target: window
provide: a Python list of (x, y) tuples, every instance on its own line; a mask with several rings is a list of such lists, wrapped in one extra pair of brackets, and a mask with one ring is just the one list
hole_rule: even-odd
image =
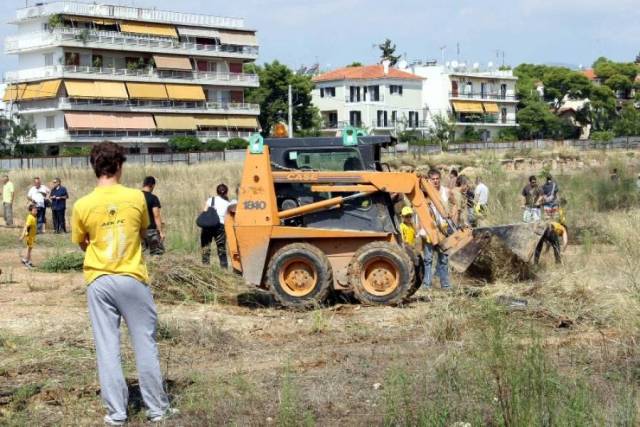
[(507, 122), (507, 109), (505, 108), (501, 108), (501, 122), (504, 124), (508, 123)]
[(80, 64), (80, 56), (78, 53), (72, 52), (65, 52), (65, 58), (64, 62), (66, 66), (79, 66)]
[(325, 97), (325, 90), (324, 88), (320, 88), (320, 97), (323, 98)]
[(378, 110), (377, 113), (377, 127), (388, 127), (388, 111)]
[(397, 111), (392, 111), (391, 116), (391, 121), (394, 126), (397, 122)]
[(349, 117), (350, 125), (352, 126), (359, 127), (362, 125), (361, 116), (361, 112), (359, 111), (352, 111), (349, 113)]
[(505, 84), (501, 84), (500, 89), (500, 93), (501, 99), (505, 99), (506, 98), (507, 90), (507, 85)]
[(338, 116), (337, 112), (330, 112), (327, 117), (329, 122), (324, 125), (329, 128), (337, 128), (338, 126)]
[(55, 116), (46, 116), (45, 119), (45, 128), (47, 129), (51, 129), (55, 128)]
[(409, 127), (410, 127), (414, 128), (419, 127), (419, 113), (414, 111), (410, 111), (409, 114)]
[(379, 86), (375, 85), (377, 86), (369, 86), (369, 97), (370, 101), (374, 101), (377, 102), (381, 100), (380, 97), (380, 93)]
[(350, 86), (349, 88), (350, 90), (350, 94), (349, 101), (352, 102), (360, 102), (361, 100), (361, 88), (358, 86)]
[(363, 163), (359, 151), (355, 149), (337, 149), (332, 150), (322, 149), (310, 150), (292, 150), (287, 153), (287, 167), (299, 169), (325, 170), (336, 171), (363, 170)]
[(325, 89), (324, 87), (325, 96), (328, 97), (335, 97), (336, 95), (336, 91), (335, 87), (326, 87)]
[(48, 54), (44, 54), (44, 65), (47, 66), (52, 66), (53, 64), (53, 53), (46, 53)]
[(468, 82), (467, 81), (466, 86), (465, 94), (470, 95), (473, 93), (473, 84), (472, 82)]
[(453, 97), (457, 97), (459, 96), (458, 81), (453, 80), (452, 82), (451, 80), (451, 87), (452, 91), (451, 96)]
[(389, 89), (390, 93), (390, 94), (401, 95), (399, 96), (403, 95), (403, 86), (401, 85), (390, 85)]

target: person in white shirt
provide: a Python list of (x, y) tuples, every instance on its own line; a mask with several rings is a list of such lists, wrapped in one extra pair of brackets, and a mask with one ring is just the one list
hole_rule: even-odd
[(37, 219), (38, 233), (45, 233), (46, 213), (46, 201), (50, 192), (49, 188), (41, 184), (41, 181), (39, 177), (34, 177), (34, 185), (29, 190), (27, 196), (28, 200), (36, 205), (37, 209)]
[(475, 226), (479, 222), (477, 221), (483, 219), (486, 214), (489, 196), (489, 190), (487, 186), (483, 183), (480, 177), (476, 177), (476, 186), (474, 192), (474, 204), (473, 211), (471, 216), (473, 219), (472, 224)]
[(211, 206), (215, 209), (218, 215), (220, 222), (217, 227), (207, 228), (202, 228), (201, 233), (201, 241), (202, 263), (206, 265), (210, 264), (211, 246), (212, 241), (215, 240), (219, 260), (221, 268), (228, 269), (228, 264), (226, 250), (226, 236), (224, 226), (225, 217), (230, 206), (236, 203), (235, 201), (230, 201), (228, 197), (228, 187), (224, 184), (219, 184), (216, 189), (216, 196), (208, 198), (202, 211), (207, 211)]

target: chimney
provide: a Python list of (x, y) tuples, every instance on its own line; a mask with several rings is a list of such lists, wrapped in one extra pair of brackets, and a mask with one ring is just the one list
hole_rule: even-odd
[(385, 76), (389, 74), (389, 70), (390, 62), (389, 60), (384, 60), (382, 63), (384, 71), (384, 74)]

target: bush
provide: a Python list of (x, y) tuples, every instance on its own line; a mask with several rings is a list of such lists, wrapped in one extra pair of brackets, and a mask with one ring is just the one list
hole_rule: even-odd
[(41, 270), (50, 273), (56, 273), (76, 271), (82, 271), (84, 259), (84, 254), (79, 252), (72, 252), (64, 254), (56, 255), (46, 260), (40, 267)]
[(200, 151), (204, 148), (202, 143), (197, 137), (193, 136), (176, 136), (169, 139), (168, 145), (173, 152), (185, 152)]
[(463, 131), (462, 135), (460, 137), (460, 142), (471, 142), (480, 141), (481, 139), (481, 135), (479, 131), (475, 129), (471, 126), (466, 126)]
[(62, 150), (62, 156), (86, 156), (90, 155), (92, 147), (93, 146), (84, 146), (80, 147), (64, 147)]
[(207, 141), (204, 147), (205, 151), (224, 151), (226, 144), (225, 142), (216, 139), (212, 139)]
[(502, 142), (507, 142), (516, 141), (519, 139), (518, 132), (517, 128), (504, 128), (499, 130), (497, 138), (497, 141)]
[(227, 149), (246, 149), (248, 146), (248, 141), (242, 138), (232, 138), (227, 141), (226, 146)]
[(613, 140), (614, 136), (615, 136), (613, 132), (611, 131), (595, 131), (591, 133), (591, 138), (593, 141), (606, 142)]
[(18, 144), (14, 149), (14, 155), (18, 156), (27, 157), (38, 157), (43, 155), (43, 147), (38, 145), (30, 144), (32, 145), (28, 145)]

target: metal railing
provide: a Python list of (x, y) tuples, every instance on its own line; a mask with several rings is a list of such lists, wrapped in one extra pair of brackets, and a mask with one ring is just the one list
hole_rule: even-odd
[(457, 99), (470, 99), (491, 100), (495, 100), (514, 101), (518, 101), (519, 99), (517, 96), (510, 94), (479, 92), (466, 93), (460, 92), (456, 93), (452, 92), (449, 92), (449, 97)]
[(193, 71), (177, 71), (150, 69), (127, 69), (103, 67), (64, 65), (49, 66), (5, 72), (5, 81), (12, 82), (35, 80), (47, 78), (62, 78), (69, 75), (76, 79), (86, 75), (90, 78), (103, 78), (132, 79), (150, 81), (182, 80), (195, 81), (207, 81), (228, 84), (237, 82), (251, 84), (259, 84), (259, 78), (257, 74)]
[(59, 1), (23, 8), (17, 10), (16, 17), (17, 21), (58, 14), (63, 14), (133, 20), (140, 20), (160, 23), (231, 28), (239, 29), (244, 28), (244, 18), (225, 17), (167, 11), (152, 9), (146, 9), (123, 6), (80, 3), (69, 1)]
[(345, 97), (345, 102), (348, 103), (365, 103), (384, 102), (385, 96), (381, 93), (376, 99), (372, 99), (371, 95), (367, 93), (367, 96), (361, 96), (360, 98), (354, 97), (352, 97), (348, 95)]
[(497, 115), (483, 114), (484, 115), (476, 114), (478, 115), (464, 116), (454, 116), (453, 119), (456, 124), (485, 124), (508, 125), (517, 125), (516, 120), (499, 117)]
[(125, 139), (153, 139), (164, 142), (175, 136), (195, 136), (202, 139), (227, 138), (231, 138), (235, 137), (246, 138), (250, 137), (254, 133), (251, 131), (241, 131), (232, 129), (213, 131), (169, 131), (147, 130), (77, 130), (55, 129), (38, 129), (36, 138), (24, 141), (27, 143), (49, 143), (71, 141), (75, 139), (89, 140), (112, 139), (116, 138)]
[(148, 110), (161, 109), (172, 110), (176, 109), (183, 110), (201, 110), (209, 112), (238, 112), (255, 114), (259, 114), (260, 108), (259, 104), (247, 103), (223, 102), (199, 101), (186, 101), (120, 100), (86, 99), (61, 97), (53, 100), (46, 100), (23, 102), (19, 104), (19, 111), (23, 112), (28, 111), (44, 109), (74, 109), (87, 110), (96, 109), (121, 110), (131, 111), (132, 110)]
[(16, 53), (22, 50), (34, 49), (55, 46), (63, 42), (73, 42), (85, 45), (92, 43), (103, 45), (117, 46), (121, 50), (125, 51), (129, 50), (150, 49), (180, 50), (197, 53), (201, 55), (205, 53), (228, 54), (233, 54), (253, 57), (257, 57), (259, 50), (257, 46), (228, 45), (224, 44), (216, 45), (201, 44), (189, 42), (182, 42), (171, 38), (148, 36), (135, 36), (113, 31), (101, 31), (62, 27), (58, 27), (50, 31), (44, 31), (21, 35), (7, 37), (5, 41), (5, 53)]
[(380, 120), (373, 120), (371, 124), (371, 128), (388, 129), (396, 129), (394, 128), (403, 129), (420, 129), (429, 127), (429, 122), (425, 120), (419, 121), (410, 121), (406, 119), (404, 120), (386, 120), (388, 121)]

